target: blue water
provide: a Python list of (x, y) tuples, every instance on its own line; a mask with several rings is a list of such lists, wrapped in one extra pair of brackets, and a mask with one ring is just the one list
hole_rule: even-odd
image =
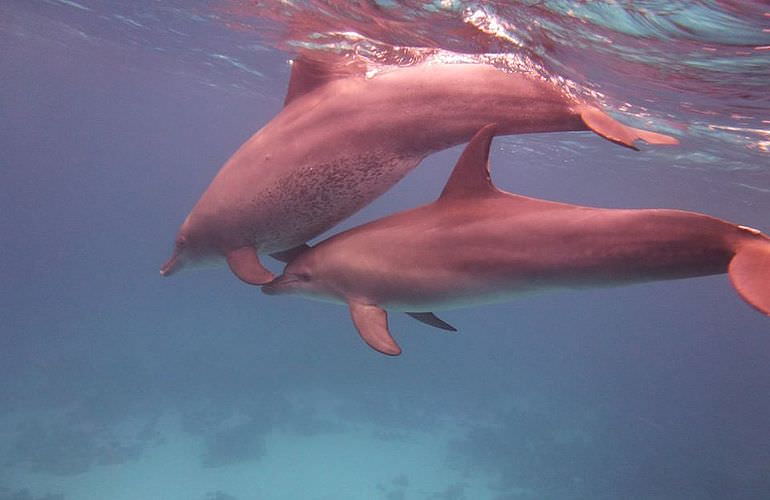
[[(737, 298), (726, 276), (526, 297), (511, 303), (445, 312), (442, 316), (461, 331), (450, 335), (391, 314), (391, 328), (405, 352), (396, 359), (378, 355), (360, 341), (344, 308), (297, 298), (266, 297), (219, 267), (161, 279), (157, 270), (167, 256), (178, 226), (227, 157), (281, 108), (292, 54), (300, 47), (337, 48), (373, 61), (407, 64), (427, 49), (512, 54), (584, 96), (593, 96), (625, 122), (677, 135), (681, 146), (628, 151), (588, 133), (530, 135), (496, 139), (492, 160), (496, 184), (510, 191), (549, 199), (607, 207), (663, 207), (695, 210), (770, 232), (770, 16), (763, 2), (359, 2), (239, 2), (12, 0), (0, 3), (0, 453), (0, 500), (33, 500), (514, 499), (770, 499), (770, 322)], [(458, 148), (433, 155), (386, 195), (331, 232), (434, 199), (459, 153)]]

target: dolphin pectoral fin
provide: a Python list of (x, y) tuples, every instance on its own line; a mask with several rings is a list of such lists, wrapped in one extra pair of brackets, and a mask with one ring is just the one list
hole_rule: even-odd
[(362, 339), (372, 348), (377, 351), (390, 356), (396, 356), (401, 353), (401, 349), (391, 336), (388, 328), (386, 311), (375, 305), (361, 303), (350, 301), (348, 303), (352, 319)]
[(728, 267), (729, 278), (742, 299), (759, 311), (770, 316), (770, 240), (766, 239), (749, 242), (739, 247)]
[(430, 312), (406, 312), (406, 314), (418, 321), (430, 326), (444, 330), (456, 332), (457, 330), (456, 328), (437, 317), (434, 313)]
[(260, 261), (255, 248), (251, 246), (234, 249), (225, 256), (229, 267), (236, 276), (247, 284), (256, 285), (261, 285), (270, 282), (275, 278), (274, 274), (263, 266)]
[(298, 256), (306, 251), (311, 248), (306, 244), (304, 243), (298, 246), (282, 251), (269, 254), (277, 260), (282, 261), (280, 262), (288, 263), (295, 259)]
[(639, 149), (633, 144), (636, 140), (641, 139), (648, 143), (653, 144), (669, 145), (678, 144), (679, 142), (676, 138), (666, 135), (634, 128), (623, 124), (617, 121), (596, 107), (585, 105), (579, 109), (580, 117), (588, 128), (599, 135), (613, 142), (630, 148), (635, 150)]

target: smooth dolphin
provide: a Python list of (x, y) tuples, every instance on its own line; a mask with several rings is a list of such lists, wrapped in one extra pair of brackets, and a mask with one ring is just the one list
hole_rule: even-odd
[(263, 284), (275, 277), (260, 264), (258, 254), (287, 252), (276, 257), (290, 259), (293, 249), (326, 230), (378, 197), (418, 164), (427, 154), (465, 142), (486, 123), (497, 123), (499, 134), (591, 130), (614, 142), (631, 147), (638, 138), (654, 144), (676, 144), (675, 138), (624, 126), (595, 107), (566, 96), (557, 86), (525, 73), (509, 74), (490, 65), (431, 63), (393, 69), (368, 79), (359, 64), (323, 63), (302, 57), (294, 62), (284, 109), (236, 151), (221, 169), (179, 229), (172, 257), (161, 267), (161, 275), (170, 275), (186, 264), (225, 258), (234, 274), (247, 283)]
[[(261, 289), (268, 294), (295, 293), (318, 299), (348, 304), (358, 332), (371, 347), (390, 356), (402, 352), (388, 331), (386, 310), (427, 311), (507, 300), (520, 293), (550, 289), (575, 289), (694, 277), (728, 272), (733, 285), (744, 300), (765, 314), (770, 314), (770, 238), (754, 229), (739, 226), (702, 214), (676, 210), (654, 209), (602, 209), (553, 202), (511, 194), (497, 189), (490, 180), (487, 162), (494, 126), (482, 128), (465, 149), (439, 199), (433, 203), (375, 221), (341, 233), (300, 254), (286, 266), (284, 274)], [(429, 323), (441, 320), (424, 311), (418, 319)]]

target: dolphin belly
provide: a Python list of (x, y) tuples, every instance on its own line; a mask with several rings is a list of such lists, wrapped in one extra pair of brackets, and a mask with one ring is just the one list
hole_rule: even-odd
[(253, 229), (253, 243), (260, 253), (269, 253), (285, 250), (301, 244), (322, 233), (356, 212), (381, 195), (419, 164), (421, 158), (397, 155), (376, 151), (369, 151), (349, 156), (340, 157), (321, 163), (307, 164), (282, 177), (266, 189), (257, 190), (246, 202), (249, 209), (248, 217)]

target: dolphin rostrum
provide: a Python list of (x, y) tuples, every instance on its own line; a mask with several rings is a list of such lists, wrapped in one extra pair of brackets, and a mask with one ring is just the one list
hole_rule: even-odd
[(555, 85), (525, 73), (510, 74), (486, 64), (423, 63), (419, 65), (392, 69), (368, 79), (361, 67), (336, 61), (324, 63), (301, 56), (294, 63), (284, 107), (271, 121), (248, 140), (226, 162), (183, 223), (176, 238), (174, 253), (161, 269), (162, 276), (171, 275), (186, 264), (225, 258), (234, 274), (249, 284), (264, 284), (274, 277), (260, 262), (258, 254), (270, 253), (286, 261), (308, 241), (357, 211), (395, 184), (428, 154), (468, 141), (485, 123), (497, 123), (499, 134), (591, 130), (614, 142), (633, 148), (637, 139), (656, 144), (675, 144), (674, 138), (625, 126), (591, 105), (570, 98)]
[(545, 289), (599, 287), (727, 273), (741, 297), (758, 310), (770, 316), (770, 238), (755, 229), (739, 226), (699, 213), (660, 209), (600, 209), (530, 198), (501, 191), (492, 184), (488, 169), (489, 148), (495, 131), (492, 125), (482, 128), (466, 147), (440, 197), (434, 203), (386, 217), (338, 234), (301, 253), (287, 265), (283, 274), (261, 289), (268, 294), (296, 293), (313, 298), (347, 304), (360, 335), (373, 348), (387, 355), (398, 355), (401, 350), (388, 331), (386, 310), (419, 311), (417, 319), (443, 327), (430, 311), (507, 300), (517, 294)]

